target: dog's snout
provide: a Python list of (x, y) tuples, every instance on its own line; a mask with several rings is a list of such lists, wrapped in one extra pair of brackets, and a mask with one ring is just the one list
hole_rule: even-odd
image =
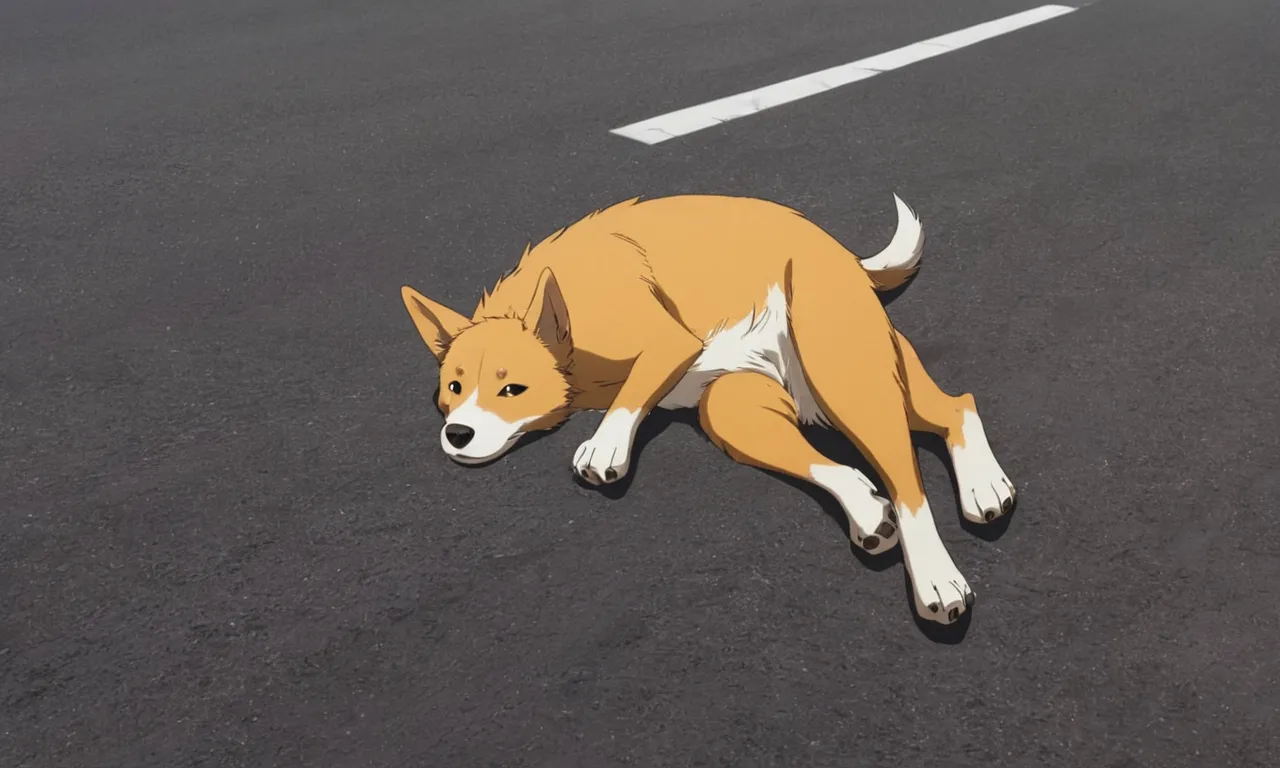
[(462, 449), (471, 441), (475, 434), (474, 429), (460, 424), (447, 424), (444, 429), (445, 436), (449, 443), (455, 448)]

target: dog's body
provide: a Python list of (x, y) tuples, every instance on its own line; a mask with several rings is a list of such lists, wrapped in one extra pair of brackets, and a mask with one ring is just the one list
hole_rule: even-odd
[[(638, 423), (655, 408), (699, 408), (701, 426), (713, 442), (737, 461), (809, 481), (832, 493), (847, 513), (854, 543), (875, 554), (901, 541), (920, 616), (943, 623), (953, 622), (972, 604), (973, 594), (938, 537), (909, 438), (911, 429), (936, 433), (946, 439), (955, 467), (963, 513), (973, 522), (987, 522), (1012, 509), (1014, 489), (992, 453), (971, 395), (947, 396), (929, 378), (909, 342), (893, 328), (875, 292), (899, 287), (916, 271), (925, 238), (912, 210), (897, 198), (899, 227), (889, 247), (862, 262), (822, 229), (790, 208), (759, 199), (698, 194), (624, 202), (597, 212), (526, 250), (517, 268), (485, 295), (470, 320), (406, 287), (403, 298), (419, 330), (442, 365), (439, 407), (447, 417), (440, 441), (445, 452), (461, 463), (484, 463), (506, 452), (526, 432), (554, 427), (577, 410), (605, 410), (601, 425), (573, 456), (574, 470), (590, 484), (615, 482), (627, 473)], [(801, 422), (834, 426), (855, 442), (882, 478), (890, 499), (882, 499), (864, 474), (821, 456), (801, 435)]]

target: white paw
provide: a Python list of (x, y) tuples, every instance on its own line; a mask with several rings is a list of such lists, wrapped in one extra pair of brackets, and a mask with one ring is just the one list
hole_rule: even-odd
[(918, 566), (912, 580), (917, 612), (922, 618), (942, 624), (954, 624), (974, 603), (976, 595), (948, 557), (945, 563), (936, 562)]
[(594, 437), (581, 444), (574, 456), (573, 465), (576, 473), (585, 480), (594, 485), (614, 482), (625, 476), (629, 468), (629, 446), (615, 441), (604, 440)]
[(630, 452), (637, 424), (635, 413), (622, 409), (611, 412), (603, 419), (592, 438), (581, 444), (574, 455), (573, 464), (575, 473), (593, 485), (612, 483), (624, 477), (629, 470)]
[(899, 538), (895, 512), (891, 503), (875, 493), (875, 486), (863, 473), (850, 467), (839, 465), (815, 465), (810, 468), (810, 477), (819, 485), (832, 494), (844, 509), (850, 525), (850, 536), (853, 544), (873, 555), (882, 553), (897, 545)]
[(964, 517), (974, 523), (987, 523), (1012, 511), (1016, 500), (1016, 492), (1014, 486), (1000, 466), (989, 445), (981, 422), (976, 413), (967, 412), (964, 418), (961, 441), (950, 450), (955, 471), (960, 504)]
[(926, 501), (919, 510), (912, 512), (904, 506), (897, 510), (900, 524), (905, 564), (911, 581), (917, 614), (924, 619), (942, 624), (952, 624), (974, 605), (975, 594), (958, 570), (944, 544), (938, 536), (930, 507)]
[(855, 516), (852, 508), (849, 509), (851, 523), (851, 537), (854, 544), (870, 554), (875, 555), (888, 551), (899, 543), (899, 533), (896, 523), (896, 515), (889, 501), (873, 493), (868, 493), (861, 503), (857, 516), (863, 522), (853, 523)]
[(1011, 482), (1004, 475), (996, 465), (991, 472), (979, 476), (976, 472), (971, 482), (959, 482), (959, 489), (962, 511), (966, 519), (975, 523), (986, 523), (1010, 512), (1014, 507), (1016, 492)]

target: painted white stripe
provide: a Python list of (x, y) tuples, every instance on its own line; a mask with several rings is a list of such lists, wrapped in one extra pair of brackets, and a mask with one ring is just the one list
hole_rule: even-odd
[(858, 81), (932, 57), (1067, 14), (1078, 9), (1063, 5), (1045, 5), (1040, 7), (915, 43), (887, 52), (782, 82), (662, 115), (615, 129), (610, 133), (652, 145)]

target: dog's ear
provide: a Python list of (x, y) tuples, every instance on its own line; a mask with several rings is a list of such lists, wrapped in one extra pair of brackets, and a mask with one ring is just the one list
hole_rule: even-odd
[(458, 334), (471, 324), (469, 320), (453, 310), (429, 299), (408, 286), (402, 286), (402, 296), (411, 317), (423, 339), (437, 360), (442, 362), (449, 345)]
[(531, 302), (523, 318), (524, 327), (532, 330), (543, 343), (554, 350), (567, 352), (572, 346), (568, 311), (557, 281), (551, 269), (546, 267), (541, 274)]

